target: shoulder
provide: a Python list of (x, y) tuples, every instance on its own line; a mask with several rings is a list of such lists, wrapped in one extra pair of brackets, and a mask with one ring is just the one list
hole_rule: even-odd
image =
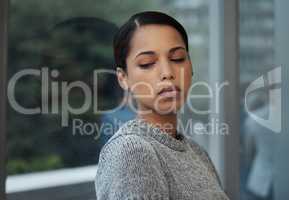
[(156, 153), (150, 143), (145, 140), (139, 136), (135, 135), (122, 135), (115, 138), (105, 145), (102, 149), (99, 156), (99, 159), (96, 178), (97, 176), (96, 184), (102, 184), (98, 181), (103, 181), (112, 182), (112, 180), (123, 180), (128, 178), (131, 179), (134, 177), (144, 177), (148, 174), (159, 173), (161, 172), (154, 172), (154, 170), (161, 170), (161, 164)]
[(137, 161), (146, 160), (152, 162), (157, 160), (158, 159), (156, 155), (155, 151), (150, 142), (145, 139), (141, 136), (130, 134), (132, 135), (118, 135), (110, 140), (105, 144), (101, 150), (99, 158), (99, 164), (101, 164), (105, 162), (124, 164), (125, 165), (135, 163), (134, 160), (139, 160)]
[(150, 153), (154, 153), (154, 150), (150, 142), (150, 141), (145, 135), (139, 134), (140, 131), (144, 131), (135, 123), (135, 120), (129, 120), (121, 125), (119, 129), (116, 132), (106, 143), (102, 148), (100, 154), (115, 153), (111, 151), (116, 151), (116, 150), (124, 152), (128, 152), (134, 150), (138, 150), (142, 152)]
[(135, 199), (133, 198), (127, 198), (127, 194), (131, 197), (139, 197), (136, 199), (152, 199), (150, 198), (144, 198), (148, 195), (160, 195), (165, 197), (161, 199), (168, 199), (168, 186), (158, 158), (153, 148), (149, 142), (137, 135), (122, 135), (115, 138), (105, 145), (100, 154), (100, 158), (95, 179), (95, 186), (98, 199)]

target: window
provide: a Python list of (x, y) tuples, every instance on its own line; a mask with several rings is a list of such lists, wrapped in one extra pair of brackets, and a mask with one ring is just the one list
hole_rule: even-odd
[[(81, 2), (73, 0), (67, 1), (51, 1), (47, 2), (30, 0), (26, 1), (11, 0), (9, 11), (9, 39), (7, 80), (8, 78), (7, 131), (8, 161), (7, 166), (9, 198), (13, 199), (20, 195), (31, 198), (36, 193), (30, 192), (34, 189), (39, 195), (55, 193), (53, 189), (46, 189), (40, 185), (36, 186), (25, 184), (25, 188), (18, 187), (26, 175), (41, 181), (46, 180), (45, 175), (53, 176), (57, 173), (68, 174), (75, 174), (75, 170), (86, 170), (87, 177), (91, 177), (97, 163), (100, 149), (121, 123), (133, 117), (133, 113), (129, 110), (120, 110), (111, 114), (102, 114), (94, 110), (96, 106), (99, 110), (112, 109), (121, 101), (123, 94), (115, 91), (121, 91), (113, 75), (106, 74), (98, 76), (96, 85), (93, 71), (97, 69), (113, 70), (112, 47), (112, 37), (118, 26), (132, 14), (144, 10), (158, 10), (166, 12), (178, 19), (185, 27), (189, 35), (191, 57), (195, 73), (194, 83), (201, 82), (208, 83), (209, 59), (209, 1), (197, 0), (188, 2), (177, 0), (164, 1), (164, 0), (139, 2), (135, 1), (99, 1), (86, 0)], [(185, 123), (192, 118), (194, 123), (208, 124), (210, 115), (186, 110), (180, 117)], [(198, 110), (208, 110), (210, 106), (210, 100), (196, 99), (190, 102)], [(202, 136), (189, 132), (189, 136), (208, 149), (208, 135)], [(206, 94), (208, 89), (197, 84), (191, 92), (195, 94)], [(116, 125), (108, 133), (101, 129), (102, 124), (112, 124)], [(64, 183), (54, 179), (56, 187), (65, 187)], [(76, 184), (75, 180), (69, 184)], [(73, 188), (69, 191), (77, 191)]]
[(241, 162), (241, 199), (263, 200), (268, 199), (288, 199), (288, 189), (284, 189), (289, 180), (284, 170), (288, 164), (284, 159), (288, 150), (288, 129), (286, 126), (288, 119), (288, 107), (285, 102), (288, 102), (288, 56), (284, 54), (288, 49), (288, 29), (284, 29), (288, 15), (284, 8), (288, 8), (288, 4), (284, 1), (274, 0), (254, 1), (240, 0), (240, 86), (241, 112), (240, 116), (241, 120), (241, 154), (240, 158)]
[[(288, 199), (288, 191), (284, 186), (288, 185), (289, 179), (284, 170), (288, 165), (286, 158), (288, 131), (288, 93), (288, 30), (286, 24), (288, 3), (283, 0), (239, 0), (194, 0), (186, 1), (180, 0), (134, 1), (106, 0), (62, 1), (10, 0), (9, 17), (8, 25), (9, 29), (8, 66), (6, 72), (3, 66), (4, 51), (0, 51), (1, 81), (1, 94), (3, 94), (3, 82), (6, 75), (8, 102), (6, 106), (7, 120), (6, 144), (1, 133), (0, 157), (2, 162), (4, 155), (4, 143), (8, 150), (7, 174), (8, 178), (8, 199), (23, 197), (31, 199), (56, 194), (59, 189), (68, 192), (55, 198), (93, 199), (93, 190), (83, 188), (91, 188), (100, 149), (122, 122), (134, 117), (134, 113), (126, 108), (110, 114), (95, 112), (95, 105), (100, 110), (112, 109), (119, 104), (123, 96), (113, 74), (105, 73), (98, 75), (96, 85), (93, 71), (101, 69), (113, 70), (112, 45), (112, 37), (118, 26), (132, 14), (144, 10), (158, 10), (166, 12), (178, 19), (185, 27), (189, 35), (190, 49), (194, 72), (192, 94), (194, 98), (189, 99), (183, 113), (179, 115), (184, 127), (188, 123), (193, 122), (192, 130), (186, 133), (208, 151), (220, 175), (227, 193), (234, 199), (238, 199), (240, 175), (240, 199), (260, 200), (265, 199)], [(269, 91), (277, 93), (281, 90), (281, 110), (270, 113), (271, 104), (278, 105), (278, 97), (273, 104)], [(22, 189), (17, 186), (26, 180), (25, 175), (43, 182), (43, 187), (30, 185)], [(60, 175), (72, 177), (70, 184), (54, 179), (56, 187), (49, 186), (47, 175), (51, 177)], [(0, 11), (0, 49), (5, 49), (5, 36), (2, 31), (5, 18)], [(229, 125), (229, 136), (213, 128), (217, 126)], [(261, 80), (265, 87), (248, 91), (256, 80)], [(0, 1), (0, 9), (5, 10), (4, 1)], [(73, 175), (83, 173), (82, 179)], [(220, 108), (219, 112), (211, 112), (215, 108)], [(282, 81), (278, 83), (278, 77), (282, 77)], [(82, 189), (83, 194), (75, 194)], [(210, 88), (214, 95), (210, 97)], [(1, 117), (1, 126), (5, 122)], [(240, 141), (240, 153), (237, 149)], [(112, 123), (113, 127), (105, 127)], [(240, 166), (240, 174), (236, 173)]]

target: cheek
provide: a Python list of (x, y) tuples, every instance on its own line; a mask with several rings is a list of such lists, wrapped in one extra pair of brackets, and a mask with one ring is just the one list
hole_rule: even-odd
[(154, 93), (152, 88), (151, 85), (146, 82), (136, 82), (138, 83), (134, 83), (131, 88), (132, 92), (136, 95), (145, 95), (143, 96), (139, 96), (142, 97), (146, 96), (148, 97), (153, 95)]
[[(154, 94), (153, 81), (154, 80), (152, 75), (150, 75), (143, 73), (139, 73), (134, 75), (134, 80), (131, 81), (130, 86), (131, 90), (135, 95), (143, 95), (147, 98), (152, 98)], [(139, 96), (141, 97), (143, 96)]]
[(146, 71), (139, 68), (133, 64), (132, 65), (129, 61), (128, 63), (128, 75), (129, 73), (128, 80), (128, 84), (130, 88), (131, 91), (136, 99), (149, 99), (153, 98), (154, 92), (154, 87), (153, 89), (155, 77), (155, 72), (153, 71)]
[(187, 71), (185, 73), (184, 78), (185, 80), (185, 84), (188, 88), (191, 84), (192, 78), (192, 68), (193, 67), (189, 66)]
[(176, 73), (178, 82), (178, 84), (181, 88), (182, 90), (186, 92), (189, 88), (191, 84), (192, 78), (192, 69), (191, 65), (187, 64), (189, 65), (184, 66), (183, 68), (179, 68)]
[(188, 73), (185, 77), (184, 86), (185, 95), (187, 96), (189, 89), (191, 85), (192, 78), (192, 74), (190, 73), (189, 75)]

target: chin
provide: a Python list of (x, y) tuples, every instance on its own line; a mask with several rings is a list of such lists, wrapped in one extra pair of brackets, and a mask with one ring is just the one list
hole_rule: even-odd
[(161, 106), (160, 104), (158, 108), (155, 108), (156, 112), (160, 114), (170, 114), (175, 113), (179, 110), (181, 106), (180, 102), (170, 102), (172, 103), (164, 102), (166, 103), (162, 103)]

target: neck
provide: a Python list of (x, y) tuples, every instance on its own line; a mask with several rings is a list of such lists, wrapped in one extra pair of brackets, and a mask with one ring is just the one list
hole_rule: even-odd
[(174, 137), (176, 137), (177, 131), (177, 117), (176, 113), (172, 113), (164, 115), (162, 115), (155, 113), (151, 113), (149, 114), (138, 114), (137, 117), (138, 118), (142, 119), (157, 126), (163, 131), (169, 134)]

